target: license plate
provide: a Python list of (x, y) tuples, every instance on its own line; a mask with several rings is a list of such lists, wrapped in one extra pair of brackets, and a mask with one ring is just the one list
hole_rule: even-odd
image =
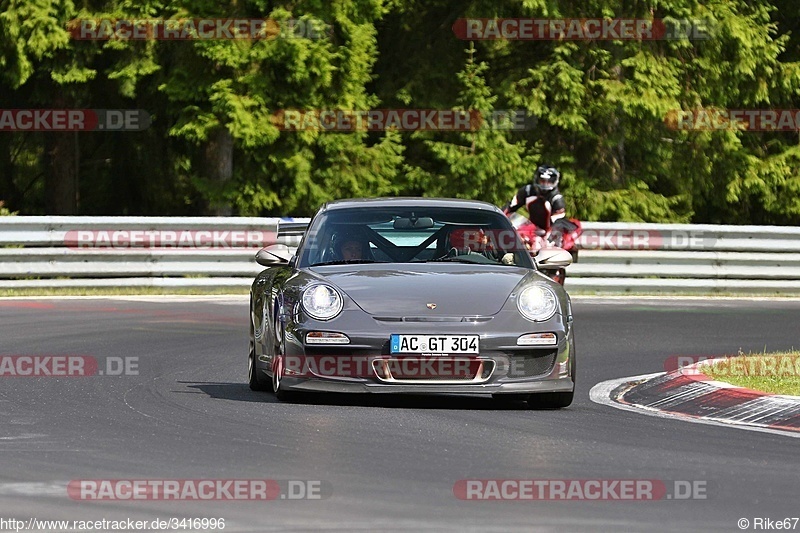
[(390, 354), (409, 353), (435, 353), (458, 354), (479, 354), (479, 335), (417, 335), (393, 334), (390, 338)]

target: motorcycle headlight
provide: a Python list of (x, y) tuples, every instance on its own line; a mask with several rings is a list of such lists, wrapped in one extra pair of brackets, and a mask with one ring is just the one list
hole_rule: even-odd
[(329, 320), (335, 317), (342, 311), (343, 305), (343, 299), (337, 290), (330, 286), (325, 284), (318, 284), (307, 287), (304, 291), (302, 297), (302, 305), (307, 314), (318, 320)]
[(555, 314), (558, 306), (557, 298), (554, 292), (545, 286), (533, 285), (522, 290), (519, 294), (517, 300), (517, 307), (521, 314), (527, 319), (534, 322), (547, 320)]

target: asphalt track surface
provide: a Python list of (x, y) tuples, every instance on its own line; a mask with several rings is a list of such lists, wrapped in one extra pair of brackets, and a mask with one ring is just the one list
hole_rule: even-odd
[[(574, 405), (561, 411), (532, 411), (519, 404), (503, 408), (489, 399), (456, 397), (313, 397), (308, 404), (278, 403), (271, 394), (251, 392), (246, 385), (247, 303), (245, 299), (133, 299), (0, 300), (0, 355), (77, 355), (138, 358), (138, 375), (78, 377), (0, 377), (0, 518), (83, 520), (188, 517), (226, 518), (226, 531), (464, 531), (736, 531), (739, 518), (783, 518), (800, 516), (800, 457), (796, 438), (645, 416), (592, 403), (587, 392), (602, 380), (661, 371), (669, 355), (719, 355), (800, 347), (800, 301), (575, 300), (578, 388)], [(322, 480), (330, 492), (325, 499), (302, 501), (80, 501), (67, 497), (65, 484), (80, 479), (202, 479)], [(640, 479), (705, 481), (707, 499), (643, 501), (463, 501), (454, 497), (453, 486), (460, 479)]]

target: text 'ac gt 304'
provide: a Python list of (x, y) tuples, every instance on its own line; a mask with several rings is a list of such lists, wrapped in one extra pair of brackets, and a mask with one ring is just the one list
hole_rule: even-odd
[(478, 201), (420, 198), (340, 200), (324, 205), (311, 220), (295, 253), (285, 245), (276, 244), (258, 252), (257, 261), (268, 268), (259, 274), (251, 287), (249, 383), (253, 390), (273, 390), (280, 400), (304, 392), (441, 394), (490, 394), (501, 400), (527, 400), (530, 407), (563, 408), (572, 402), (575, 385), (575, 354), (572, 311), (568, 293), (543, 272), (568, 267), (571, 254), (557, 248), (543, 249), (532, 258), (507, 217), (495, 206)]

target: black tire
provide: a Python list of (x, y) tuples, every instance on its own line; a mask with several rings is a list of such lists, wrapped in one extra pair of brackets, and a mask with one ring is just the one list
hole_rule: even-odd
[(296, 392), (286, 390), (286, 388), (281, 385), (283, 374), (283, 357), (276, 353), (274, 357), (275, 361), (273, 368), (273, 377), (271, 385), (272, 390), (278, 400), (285, 402), (297, 401), (300, 395)]
[(256, 365), (255, 356), (254, 341), (251, 335), (250, 343), (248, 369), (248, 381), (250, 389), (254, 391), (272, 391), (271, 382), (258, 371)]
[(534, 409), (559, 409), (570, 406), (574, 397), (574, 391), (570, 392), (556, 392), (531, 394), (528, 403), (529, 408)]
[(573, 391), (569, 392), (558, 392), (531, 394), (528, 400), (528, 406), (532, 409), (559, 409), (567, 407), (573, 402), (576, 379), (576, 359), (573, 353), (570, 362), (570, 372), (573, 383)]
[(296, 403), (298, 399), (298, 393), (294, 392), (289, 392), (284, 389), (278, 391), (275, 395), (278, 400), (282, 402), (292, 403)]
[(523, 402), (527, 401), (530, 395), (528, 394), (493, 394), (492, 398), (498, 403), (505, 406), (509, 405), (513, 405), (514, 403)]

